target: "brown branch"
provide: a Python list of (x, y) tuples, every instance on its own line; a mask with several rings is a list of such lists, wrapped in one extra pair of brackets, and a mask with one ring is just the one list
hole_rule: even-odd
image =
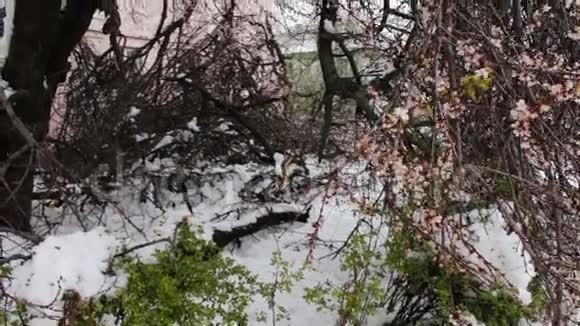
[(215, 230), (212, 238), (213, 240), (219, 248), (223, 248), (232, 242), (239, 241), (240, 238), (254, 234), (269, 227), (276, 226), (285, 223), (299, 222), (306, 223), (309, 217), (310, 207), (304, 212), (283, 212), (277, 213), (271, 212), (264, 216), (257, 218), (256, 222), (247, 225), (236, 227), (229, 231)]
[(223, 110), (227, 113), (241, 125), (246, 128), (259, 144), (263, 146), (266, 153), (269, 157), (273, 157), (275, 151), (273, 149), (265, 137), (243, 116), (240, 111), (247, 109), (266, 105), (280, 101), (278, 98), (270, 98), (263, 100), (263, 102), (254, 103), (242, 106), (234, 105), (224, 102), (216, 98), (212, 95), (203, 87), (192, 82), (187, 81), (183, 78), (170, 78), (167, 80), (173, 80), (178, 82), (185, 86), (191, 86), (200, 92), (206, 98), (212, 102), (219, 108)]
[[(37, 147), (37, 143), (33, 135), (18, 116), (16, 115), (10, 102), (10, 99), (6, 97), (5, 89), (0, 89), (0, 103), (6, 112), (11, 121), (13, 125), (30, 147)], [(17, 94), (21, 94), (23, 96), (28, 96), (28, 92), (22, 92), (18, 92), (10, 96), (11, 97)]]
[(5, 177), (9, 167), (10, 167), (11, 163), (22, 155), (30, 149), (33, 148), (28, 144), (23, 145), (20, 149), (13, 153), (6, 159), (4, 163), (0, 165), (0, 180), (4, 180)]
[(135, 251), (151, 246), (161, 243), (168, 242), (172, 241), (171, 240), (170, 238), (163, 238), (155, 240), (149, 242), (134, 246), (127, 249), (114, 255), (113, 258), (119, 258), (127, 255)]

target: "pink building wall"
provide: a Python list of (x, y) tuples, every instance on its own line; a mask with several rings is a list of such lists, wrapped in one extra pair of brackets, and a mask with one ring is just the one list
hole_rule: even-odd
[[(118, 0), (118, 4), (122, 22), (121, 29), (122, 34), (127, 37), (127, 45), (130, 47), (136, 47), (141, 45), (152, 37), (158, 26), (163, 6), (163, 0)], [(223, 4), (229, 4), (230, 0), (198, 0), (191, 20), (193, 27), (205, 26), (210, 30), (212, 21), (219, 13), (219, 8), (223, 7)], [(102, 13), (97, 13), (94, 18), (85, 39), (94, 45), (96, 49), (104, 50), (108, 48), (108, 38), (100, 32), (105, 19)], [(236, 4), (240, 14), (253, 15), (262, 13), (264, 11), (271, 12), (274, 0), (236, 0)], [(172, 0), (169, 0), (170, 13), (167, 21), (170, 22), (172, 17)]]

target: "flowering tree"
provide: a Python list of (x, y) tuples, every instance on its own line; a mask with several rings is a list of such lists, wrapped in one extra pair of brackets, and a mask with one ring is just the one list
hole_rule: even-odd
[[(578, 1), (465, 1), (443, 0), (406, 1), (328, 1), (307, 2), (319, 9), (318, 51), (327, 97), (322, 147), (331, 124), (333, 96), (352, 97), (349, 93), (336, 91), (339, 83), (352, 83), (350, 90), (361, 92), (384, 113), (375, 129), (359, 142), (358, 147), (386, 182), (384, 197), (392, 229), (410, 232), (434, 248), (438, 263), (447, 269), (469, 274), (487, 286), (507, 281), (495, 267), (475, 250), (469, 226), (473, 223), (485, 221), (485, 213), (499, 216), (510, 233), (518, 236), (546, 292), (548, 316), (554, 325), (565, 324), (578, 308), (579, 288), (579, 177), (578, 109), (580, 102), (580, 26)], [(382, 54), (374, 71), (362, 66), (353, 53), (362, 49), (371, 49)], [(334, 58), (341, 55), (349, 59), (353, 77), (341, 78), (336, 73)], [(374, 78), (367, 89), (362, 87), (368, 77)]]
[[(359, 147), (388, 183), (386, 198), (393, 228), (408, 228), (435, 248), (438, 262), (450, 269), (469, 272), (486, 284), (493, 284), (503, 277), (482, 256), (476, 264), (458, 249), (469, 248), (470, 254), (478, 255), (472, 245), (468, 226), (478, 215), (473, 213), (487, 208), (502, 216), (509, 231), (518, 235), (525, 251), (530, 257), (548, 295), (548, 310), (553, 325), (563, 325), (578, 307), (580, 294), (578, 274), (580, 213), (579, 180), (580, 175), (578, 113), (580, 102), (579, 50), (580, 26), (578, 1), (507, 1), (422, 1), (414, 13), (414, 36), (407, 41), (404, 63), (399, 66), (399, 77), (393, 88), (384, 88), (382, 94), (389, 103), (381, 125), (361, 142)], [(408, 208), (414, 213), (409, 218)]]

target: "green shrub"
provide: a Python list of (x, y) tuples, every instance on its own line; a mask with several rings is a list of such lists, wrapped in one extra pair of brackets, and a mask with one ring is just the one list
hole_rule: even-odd
[[(129, 260), (122, 264), (129, 276), (128, 283), (116, 296), (108, 300), (109, 313), (119, 317), (124, 325), (138, 326), (143, 325), (171, 325), (176, 324), (182, 326), (193, 325), (197, 326), (212, 325), (226, 326), (231, 325), (241, 326), (249, 324), (246, 309), (253, 299), (259, 296), (265, 298), (273, 321), (289, 320), (289, 315), (285, 308), (276, 302), (277, 294), (291, 291), (294, 282), (303, 279), (303, 270), (292, 271), (290, 264), (282, 258), (280, 251), (274, 251), (270, 264), (275, 269), (273, 282), (260, 282), (244, 267), (235, 263), (232, 259), (222, 257), (220, 251), (213, 243), (200, 239), (192, 232), (187, 224), (182, 224), (177, 230), (174, 242), (165, 250), (156, 252), (157, 262), (148, 264)], [(267, 312), (259, 312), (258, 320), (264, 322), (268, 321)]]
[[(383, 308), (395, 316), (393, 321), (384, 325), (413, 325), (421, 321), (434, 325), (448, 325), (450, 317), (460, 312), (469, 313), (488, 326), (505, 326), (516, 325), (520, 319), (536, 319), (541, 312), (543, 292), (539, 290), (533, 291), (533, 302), (527, 306), (521, 303), (512, 290), (502, 283), (490, 287), (482, 284), (470, 274), (448, 269), (438, 263), (432, 248), (427, 242), (416, 237), (411, 229), (403, 227), (396, 230), (383, 228), (380, 232), (376, 227), (365, 233), (359, 229), (342, 250), (341, 267), (349, 276), (343, 284), (334, 284), (328, 281), (306, 290), (305, 299), (319, 308), (336, 312), (343, 325), (364, 325), (366, 316), (376, 314), (377, 310)], [(388, 234), (387, 239), (379, 244), (380, 234)]]
[(140, 261), (127, 262), (125, 268), (128, 275), (128, 283), (114, 298), (110, 299), (111, 313), (119, 317), (123, 325), (139, 326), (194, 325), (247, 325), (248, 319), (245, 310), (258, 290), (258, 285), (254, 276), (244, 267), (235, 263), (232, 259), (222, 257), (218, 249), (210, 242), (201, 239), (191, 232), (187, 224), (181, 224), (176, 233), (176, 237), (167, 250), (157, 251), (155, 255), (158, 260), (154, 263), (144, 263)]

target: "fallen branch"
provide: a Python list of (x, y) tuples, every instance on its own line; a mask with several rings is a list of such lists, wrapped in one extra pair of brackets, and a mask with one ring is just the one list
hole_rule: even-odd
[(113, 258), (119, 258), (128, 255), (128, 254), (138, 250), (141, 249), (154, 245), (165, 242), (169, 242), (172, 240), (169, 238), (162, 238), (160, 239), (154, 240), (149, 242), (134, 246), (135, 247), (128, 248), (125, 250), (114, 255)]
[(223, 248), (232, 242), (239, 242), (240, 238), (254, 234), (264, 229), (286, 223), (299, 222), (306, 223), (309, 217), (310, 207), (304, 212), (283, 212), (279, 213), (271, 212), (264, 216), (258, 218), (255, 223), (252, 223), (247, 225), (236, 227), (229, 231), (215, 230), (213, 234), (212, 239), (219, 248)]
[(33, 243), (34, 244), (38, 244), (45, 240), (41, 236), (31, 232), (20, 231), (13, 228), (12, 227), (0, 226), (0, 236), (2, 232), (3, 233), (10, 233), (20, 237)]
[(33, 255), (15, 254), (7, 257), (0, 257), (0, 265), (3, 265), (12, 261), (19, 260), (21, 260), (26, 261), (31, 259)]

